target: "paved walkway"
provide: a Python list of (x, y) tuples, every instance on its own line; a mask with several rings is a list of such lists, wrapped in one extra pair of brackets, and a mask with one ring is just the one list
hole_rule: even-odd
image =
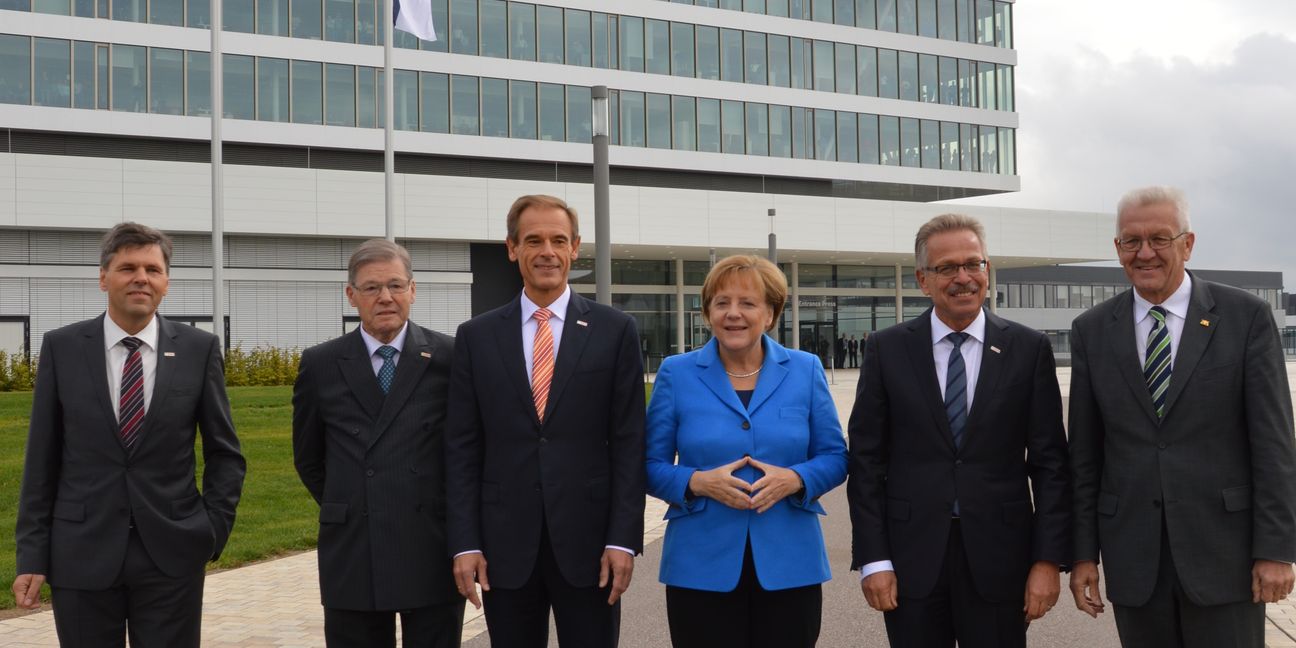
[[(208, 575), (204, 602), (203, 645), (208, 647), (311, 648), (322, 646), (322, 610), (320, 606), (315, 551), (295, 555)], [(52, 611), (46, 610), (0, 622), (0, 647), (57, 647)], [(1296, 601), (1290, 600), (1267, 606), (1266, 644), (1268, 648), (1296, 648)], [(832, 391), (844, 425), (853, 399), (856, 372), (842, 369), (834, 376)], [(660, 539), (665, 527), (662, 519), (666, 504), (650, 497), (645, 515), (645, 546)], [(469, 605), (465, 615), (464, 642), (485, 632), (484, 617)], [(1068, 392), (1070, 371), (1064, 367), (1058, 372), (1063, 394)], [(1288, 363), (1289, 382), (1296, 386), (1296, 363)], [(1064, 599), (1058, 606), (1061, 611), (1077, 614)], [(636, 570), (636, 579), (654, 577)]]

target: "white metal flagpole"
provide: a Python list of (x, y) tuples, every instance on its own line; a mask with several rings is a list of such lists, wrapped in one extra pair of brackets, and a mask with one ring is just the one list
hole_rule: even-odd
[(390, 241), (395, 241), (395, 227), (394, 204), (395, 199), (393, 126), (394, 116), (394, 67), (392, 58), (394, 30), (393, 0), (383, 0), (384, 14), (384, 86), (383, 91), (384, 103), (384, 163), (385, 211), (385, 238)]
[(223, 145), (221, 129), (223, 114), (223, 64), (221, 51), (222, 11), (222, 0), (211, 0), (210, 34), (211, 110), (211, 188), (212, 210), (211, 216), (212, 310), (212, 331), (218, 338), (218, 347), (223, 351), (225, 347), (223, 274)]

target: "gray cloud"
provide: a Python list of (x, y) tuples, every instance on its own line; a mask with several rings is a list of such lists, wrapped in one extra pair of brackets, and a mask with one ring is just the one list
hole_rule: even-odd
[[(1190, 267), (1221, 269), (1282, 270), (1287, 287), (1296, 288), (1296, 123), (1296, 41), (1287, 36), (1261, 33), (1242, 39), (1226, 64), (1199, 64), (1184, 58), (1162, 59), (1139, 55), (1116, 64), (1100, 52), (1078, 46), (1066, 52), (1020, 50), (1017, 96), (1021, 122), (1018, 157), (1023, 189), (1019, 194), (978, 199), (969, 202), (1027, 207), (1111, 211), (1120, 195), (1131, 187), (1169, 183), (1187, 191), (1198, 242)], [(1288, 13), (1296, 3), (1284, 0), (1280, 4)]]

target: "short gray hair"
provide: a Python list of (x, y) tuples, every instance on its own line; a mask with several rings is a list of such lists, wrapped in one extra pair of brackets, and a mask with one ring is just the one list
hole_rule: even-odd
[(361, 267), (370, 263), (388, 261), (399, 259), (404, 265), (408, 279), (412, 279), (412, 262), (409, 252), (402, 246), (386, 239), (370, 239), (360, 244), (351, 254), (348, 265), (348, 282), (354, 286), (356, 275)]
[(916, 269), (923, 270), (927, 265), (927, 245), (931, 236), (941, 233), (955, 231), (970, 231), (976, 235), (981, 247), (982, 255), (986, 257), (986, 237), (984, 228), (980, 222), (973, 217), (962, 214), (948, 213), (936, 216), (919, 228), (915, 240), (915, 249)]
[(1169, 186), (1148, 186), (1134, 189), (1123, 195), (1117, 204), (1117, 235), (1120, 235), (1120, 217), (1127, 210), (1157, 204), (1168, 204), (1174, 207), (1180, 233), (1191, 231), (1188, 203), (1182, 191), (1177, 188)]

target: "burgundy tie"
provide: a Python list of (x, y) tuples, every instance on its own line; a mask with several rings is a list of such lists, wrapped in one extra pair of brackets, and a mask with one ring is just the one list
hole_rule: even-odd
[(144, 383), (140, 349), (142, 341), (133, 337), (127, 337), (121, 341), (128, 351), (123, 370), (120, 392), (118, 417), (122, 442), (129, 449), (135, 441), (145, 416), (144, 399)]

